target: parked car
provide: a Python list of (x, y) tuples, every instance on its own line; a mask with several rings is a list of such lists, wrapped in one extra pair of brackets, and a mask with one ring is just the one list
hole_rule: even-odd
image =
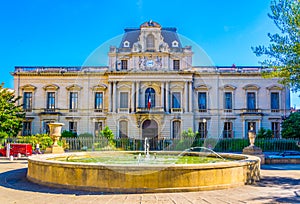
[[(14, 156), (14, 157), (18, 156), (19, 152), (22, 156), (28, 156), (32, 155), (32, 148), (31, 144), (9, 144), (10, 148), (10, 156)], [(8, 143), (5, 147), (0, 149), (0, 156), (6, 156), (7, 149)]]

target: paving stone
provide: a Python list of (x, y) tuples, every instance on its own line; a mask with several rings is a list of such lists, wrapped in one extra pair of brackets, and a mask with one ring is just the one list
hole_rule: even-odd
[(262, 180), (254, 185), (247, 185), (235, 188), (221, 190), (177, 193), (136, 194), (104, 194), (100, 192), (91, 192), (52, 188), (31, 183), (26, 178), (27, 161), (19, 160), (9, 161), (1, 158), (0, 163), (0, 192), (1, 204), (45, 204), (51, 203), (62, 204), (72, 203), (77, 204), (85, 203), (128, 204), (185, 204), (189, 203), (194, 204), (211, 203), (216, 204), (231, 203), (229, 204), (258, 203), (300, 203), (300, 165), (268, 165), (262, 166)]

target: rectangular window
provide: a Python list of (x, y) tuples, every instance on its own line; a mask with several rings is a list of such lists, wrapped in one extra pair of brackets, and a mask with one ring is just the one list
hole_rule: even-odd
[(205, 122), (199, 122), (199, 126), (198, 133), (200, 137), (201, 138), (206, 138), (207, 136), (207, 123)]
[(181, 129), (181, 122), (179, 121), (173, 121), (173, 139), (180, 139)]
[(207, 110), (207, 98), (206, 94), (207, 96), (206, 92), (198, 92), (198, 108), (200, 112), (206, 112)]
[(47, 92), (47, 107), (46, 107), (48, 111), (54, 111), (55, 109), (55, 92)]
[(248, 92), (247, 95), (247, 109), (250, 110), (255, 110), (256, 108), (256, 97), (254, 92)]
[(225, 92), (224, 99), (224, 111), (227, 112), (231, 112), (232, 110), (232, 93), (230, 92)]
[(232, 122), (224, 122), (223, 134), (223, 138), (233, 138), (233, 135)]
[(22, 135), (25, 136), (30, 136), (31, 134), (31, 122), (30, 122), (26, 121), (28, 122), (23, 122)]
[(127, 70), (128, 68), (128, 60), (121, 60), (121, 70)]
[(276, 138), (280, 138), (280, 123), (278, 122), (273, 122), (271, 123), (273, 136)]
[(271, 112), (279, 112), (279, 93), (278, 93), (274, 92), (276, 93), (271, 93)]
[(101, 122), (95, 122), (95, 136), (100, 136), (100, 134), (103, 128), (103, 123)]
[(32, 92), (24, 92), (23, 97), (23, 110), (26, 112), (31, 112), (32, 110)]
[(120, 108), (128, 108), (128, 92), (120, 92)]
[(172, 95), (172, 108), (181, 108), (181, 93), (179, 92), (173, 92)]
[(70, 121), (69, 124), (69, 131), (75, 133), (77, 133), (77, 122), (73, 121)]
[(180, 60), (173, 60), (173, 70), (177, 70), (177, 72), (180, 68)]
[(101, 92), (96, 92), (95, 95), (95, 101), (94, 106), (95, 112), (102, 112), (103, 106), (103, 93)]
[(69, 108), (70, 112), (77, 112), (78, 106), (78, 93), (76, 92), (70, 92), (70, 97)]
[(119, 137), (122, 138), (128, 138), (128, 125), (127, 121), (120, 121), (119, 124)]

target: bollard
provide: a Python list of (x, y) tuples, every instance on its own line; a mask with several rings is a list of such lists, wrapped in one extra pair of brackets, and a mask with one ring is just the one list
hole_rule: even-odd
[(11, 155), (9, 158), (10, 161), (13, 161), (14, 159), (15, 158)]

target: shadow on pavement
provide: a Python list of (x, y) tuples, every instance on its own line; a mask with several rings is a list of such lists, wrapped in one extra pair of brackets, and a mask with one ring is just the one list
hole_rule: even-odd
[[(53, 188), (33, 183), (27, 180), (26, 176), (27, 174), (27, 168), (20, 168), (22, 169), (13, 170), (5, 172), (0, 174), (0, 186), (7, 188), (18, 190), (34, 192), (46, 193), (57, 194), (67, 194), (79, 196), (82, 195), (108, 195), (108, 193), (98, 192), (92, 192), (79, 190), (75, 190), (62, 188)], [(113, 193), (116, 194), (118, 193)]]

